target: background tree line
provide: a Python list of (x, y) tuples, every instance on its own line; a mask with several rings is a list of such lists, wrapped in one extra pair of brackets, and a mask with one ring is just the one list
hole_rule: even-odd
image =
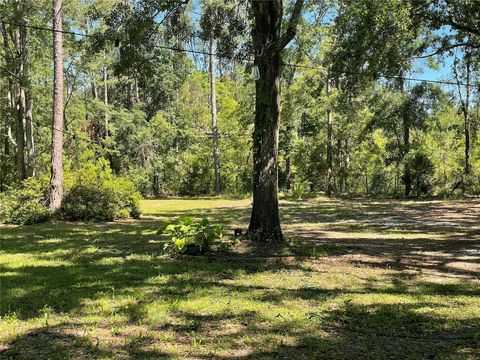
[[(228, 194), (269, 193), (263, 203), (274, 196), (277, 171), (279, 191), (298, 196), (312, 193), (417, 196), (425, 194), (476, 194), (480, 193), (479, 104), (479, 5), (472, 1), (387, 0), (380, 3), (370, 0), (251, 1), (215, 0), (190, 1), (76, 0), (62, 3), (62, 32), (52, 32), (52, 2), (4, 0), (0, 6), (0, 93), (0, 125), (2, 130), (0, 158), (0, 188), (1, 192), (29, 177), (42, 178), (50, 177), (52, 136), (61, 132), (65, 172), (77, 171), (85, 161), (105, 159), (114, 174), (132, 180), (143, 196)], [(64, 81), (61, 129), (52, 125), (52, 35), (63, 34)], [(452, 66), (445, 83), (428, 83), (409, 79), (415, 66), (438, 68), (443, 62)], [(270, 180), (256, 179), (274, 158)], [(279, 79), (277, 96), (262, 99), (262, 95), (276, 88)], [(280, 103), (281, 123), (271, 122)], [(273, 50), (266, 45), (272, 39), (278, 39)]]

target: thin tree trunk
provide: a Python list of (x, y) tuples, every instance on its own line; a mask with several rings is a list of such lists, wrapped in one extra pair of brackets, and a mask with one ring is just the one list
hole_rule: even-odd
[(92, 95), (95, 100), (98, 99), (98, 92), (97, 87), (95, 81), (96, 80), (92, 80), (91, 87), (92, 91)]
[[(412, 187), (412, 182), (410, 165), (407, 159), (404, 165), (404, 173), (403, 178), (405, 186), (405, 195), (406, 197), (410, 196)], [(403, 121), (403, 125), (404, 159), (410, 150), (410, 129), (409, 122), (404, 115)]]
[(108, 79), (107, 68), (103, 66), (103, 70), (104, 100), (105, 111), (104, 116), (104, 123), (105, 131), (104, 133), (105, 137), (109, 137), (109, 124), (108, 99)]
[(35, 142), (34, 137), (33, 116), (32, 101), (29, 93), (27, 90), (26, 95), (26, 122), (25, 126), (26, 146), (27, 152), (26, 150), (27, 160), (27, 176), (31, 177), (35, 177)]
[(286, 190), (291, 190), (292, 184), (292, 178), (291, 163), (291, 159), (289, 154), (287, 153), (285, 157), (285, 186)]
[[(327, 114), (327, 162), (326, 191), (326, 195), (330, 197), (333, 191), (333, 117), (332, 110), (330, 105), (328, 105)], [(331, 80), (327, 78), (327, 98), (329, 98), (331, 91)]]
[(209, 60), (210, 90), (211, 111), (212, 121), (213, 143), (214, 176), (215, 181), (214, 185), (215, 189), (215, 193), (218, 195), (221, 191), (220, 172), (219, 151), (219, 140), (218, 135), (217, 114), (216, 92), (215, 75), (215, 64), (214, 47), (214, 43), (213, 39), (210, 39), (209, 44), (209, 53), (210, 51)]
[[(15, 107), (16, 107), (14, 96), (14, 89), (12, 81), (9, 78), (8, 85), (8, 92), (7, 96), (8, 108), (9, 109), (8, 114), (11, 119), (16, 118), (16, 111)], [(17, 146), (16, 142), (12, 134), (12, 129), (10, 125), (8, 125), (7, 131), (7, 135), (9, 140), (15, 148)]]
[(15, 57), (14, 63), (16, 82), (12, 87), (12, 93), (13, 105), (16, 112), (16, 143), (17, 145), (16, 160), (18, 176), (20, 180), (24, 180), (27, 175), (26, 169), (25, 152), (25, 95), (23, 87), (23, 46), (20, 32), (17, 28), (14, 33), (13, 38), (16, 56)]
[(17, 113), (16, 120), (16, 137), (17, 151), (16, 155), (18, 176), (20, 180), (24, 180), (26, 177), (25, 149), (25, 138), (24, 117), (23, 115), (25, 111), (24, 92), (20, 90), (20, 93), (16, 100)]
[(344, 182), (345, 190), (348, 191), (349, 179), (350, 173), (351, 153), (350, 155), (351, 148), (350, 150), (351, 145), (351, 141), (350, 134), (348, 131), (346, 136), (345, 143), (345, 171)]
[[(35, 145), (33, 131), (33, 116), (31, 86), (31, 80), (29, 70), (29, 38), (27, 28), (21, 28), (20, 33), (22, 49), (22, 72), (20, 78), (20, 96), (23, 109), (23, 118), (25, 133), (26, 175), (28, 177), (35, 176)], [(24, 19), (26, 15), (25, 12), (22, 8), (22, 15)]]
[(154, 170), (153, 179), (153, 193), (156, 197), (160, 196), (160, 177), (156, 169)]
[[(9, 117), (6, 111), (3, 121), (2, 138), (3, 142), (2, 147), (2, 157), (0, 173), (0, 192), (5, 191), (8, 165), (8, 161), (10, 156), (10, 143), (11, 129), (9, 123)], [(8, 89), (7, 99), (9, 99), (10, 94)]]
[(470, 120), (469, 116), (470, 108), (470, 92), (471, 70), (471, 64), (470, 57), (467, 50), (467, 52), (465, 60), (466, 64), (465, 63), (466, 71), (466, 86), (465, 103), (463, 107), (464, 122), (465, 138), (465, 167), (464, 171), (465, 175), (469, 175), (471, 171), (470, 158)]
[(134, 100), (136, 104), (137, 103), (141, 100), (140, 99), (139, 89), (137, 76), (135, 74), (134, 83), (134, 88), (135, 96)]
[[(410, 122), (407, 115), (405, 109), (402, 115), (403, 137), (403, 157), (404, 167), (403, 180), (405, 187), (405, 195), (406, 197), (410, 196), (412, 188), (412, 181), (410, 165), (407, 156), (410, 151)], [(399, 79), (399, 89), (403, 94), (404, 88), (403, 73), (401, 71)]]
[(63, 64), (63, 51), (62, 24), (62, 0), (53, 0), (53, 22), (54, 34), (53, 47), (54, 69), (53, 109), (52, 139), (51, 160), (51, 170), (50, 191), (49, 204), (51, 211), (56, 211), (60, 209), (63, 198), (64, 188), (63, 163), (62, 154), (63, 156), (63, 114), (64, 109), (63, 102), (63, 87), (64, 83)]

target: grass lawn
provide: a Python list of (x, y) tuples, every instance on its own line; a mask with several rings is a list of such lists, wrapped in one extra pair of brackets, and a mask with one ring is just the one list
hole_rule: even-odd
[(167, 220), (187, 214), (225, 224), (229, 233), (233, 227), (247, 227), (250, 201), (217, 199), (149, 200), (143, 202), (144, 215), (139, 220), (104, 224), (59, 222), (19, 227), (0, 227), (1, 316), (0, 327), (0, 358), (5, 359), (239, 359), (480, 359), (480, 200), (415, 202), (352, 200), (329, 200), (320, 198), (306, 201), (281, 201), (281, 211), (285, 233), (292, 246), (284, 251), (311, 256), (278, 261), (230, 259), (173, 259), (162, 255), (164, 238), (155, 232)]

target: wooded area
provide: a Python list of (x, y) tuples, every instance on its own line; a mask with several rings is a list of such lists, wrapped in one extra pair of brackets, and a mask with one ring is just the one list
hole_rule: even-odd
[[(143, 196), (231, 194), (254, 194), (250, 237), (276, 242), (283, 240), (278, 217), (278, 190), (294, 197), (316, 193), (403, 196), (478, 194), (480, 187), (478, 137), (479, 112), (477, 3), (469, 1), (367, 1), (257, 1), (241, 3), (227, 0), (195, 1), (78, 1), (66, 4), (46, 2), (4, 1), (2, 5), (2, 144), (0, 189), (4, 190), (29, 177), (50, 177), (49, 208), (59, 210), (63, 193), (63, 171), (73, 172), (85, 162), (105, 158), (114, 174), (132, 181)], [(417, 71), (452, 66), (437, 80), (421, 81)], [(55, 72), (50, 69), (53, 54)]]
[[(60, 249), (82, 253), (93, 244), (83, 244), (73, 232), (93, 231), (93, 241), (116, 250), (97, 261), (109, 261), (127, 245), (134, 254), (156, 254), (143, 265), (155, 267), (156, 261), (180, 261), (176, 256), (203, 256), (219, 258), (218, 270), (223, 272), (222, 257), (302, 257), (306, 267), (292, 265), (292, 271), (305, 272), (309, 266), (318, 270), (331, 265), (313, 259), (327, 246), (323, 256), (353, 256), (348, 233), (359, 238), (359, 255), (368, 267), (366, 257), (378, 257), (384, 266), (392, 260), (398, 273), (378, 275), (383, 290), (386, 282), (408, 281), (398, 274), (412, 265), (413, 251), (404, 239), (418, 240), (420, 252), (429, 252), (429, 245), (466, 268), (439, 282), (465, 280), (471, 288), (458, 290), (453, 296), (478, 296), (478, 199), (480, 191), (480, 1), (471, 0), (6, 0), (0, 1), (0, 225), (7, 248), (0, 255), (10, 265), (0, 266), (8, 274), (37, 261), (35, 254), (43, 242), (59, 242)], [(454, 334), (467, 333), (468, 341), (436, 353), (458, 352), (460, 359), (478, 356), (478, 336), (467, 324)], [(14, 310), (20, 295), (6, 291), (8, 309), (2, 305), (2, 315), (12, 316), (18, 326), (23, 310)], [(146, 242), (124, 245), (107, 233), (133, 234), (135, 227)], [(44, 237), (13, 254), (16, 235), (24, 242), (33, 239), (36, 230)], [(368, 221), (369, 211), (378, 218), (384, 212), (393, 216), (383, 228)], [(343, 286), (353, 292), (357, 285), (367, 292), (368, 273)], [(363, 231), (381, 239), (385, 252), (375, 253), (375, 244), (358, 235)], [(192, 265), (197, 276), (205, 271), (213, 278), (204, 259)], [(7, 355), (19, 359), (9, 334), (5, 339)], [(63, 261), (77, 267), (73, 257), (60, 258), (49, 253), (49, 264)], [(419, 289), (434, 280), (421, 276), (410, 280)], [(267, 347), (266, 352), (247, 355), (256, 358), (284, 352)], [(380, 359), (397, 354), (378, 344)], [(432, 210), (437, 204), (446, 210), (445, 228), (439, 214)], [(167, 354), (189, 358), (194, 353), (182, 349)], [(426, 348), (411, 358), (425, 358), (436, 352)], [(69, 311), (77, 308), (76, 299), (65, 299)], [(328, 358), (351, 358), (327, 349)], [(398, 240), (400, 248), (393, 249), (385, 236)], [(146, 234), (156, 228), (159, 245)], [(429, 243), (434, 238), (445, 242), (445, 249)], [(251, 271), (274, 273), (277, 268), (260, 269), (255, 266)], [(468, 299), (468, 314), (474, 313), (475, 300)], [(348, 274), (355, 273), (353, 257), (347, 266)], [(43, 304), (53, 307), (52, 313), (62, 312), (59, 304)], [(96, 356), (84, 349), (75, 357)], [(115, 358), (120, 353), (106, 351), (102, 356)], [(376, 358), (362, 347), (365, 358)], [(436, 273), (449, 272), (437, 264)], [(22, 301), (32, 303), (33, 297), (25, 296)], [(293, 324), (283, 330), (291, 335)], [(120, 285), (110, 277), (111, 287)], [(401, 332), (402, 324), (391, 325)], [(403, 250), (411, 255), (402, 260)], [(453, 233), (458, 225), (460, 238)], [(399, 211), (401, 219), (390, 214)]]

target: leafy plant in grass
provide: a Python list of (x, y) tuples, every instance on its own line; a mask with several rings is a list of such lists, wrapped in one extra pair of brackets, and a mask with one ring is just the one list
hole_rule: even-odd
[(37, 179), (29, 178), (22, 182), (19, 186), (10, 188), (5, 192), (0, 194), (0, 223), (27, 225), (46, 221), (50, 217), (50, 213), (46, 205), (46, 193), (47, 185)]
[(212, 225), (207, 218), (196, 221), (189, 217), (182, 217), (166, 226), (166, 227), (160, 230), (159, 233), (165, 233), (171, 237), (171, 241), (165, 245), (165, 250), (172, 250), (178, 253), (187, 254), (194, 254), (205, 253), (210, 247), (214, 241), (223, 238), (222, 229), (220, 225)]

